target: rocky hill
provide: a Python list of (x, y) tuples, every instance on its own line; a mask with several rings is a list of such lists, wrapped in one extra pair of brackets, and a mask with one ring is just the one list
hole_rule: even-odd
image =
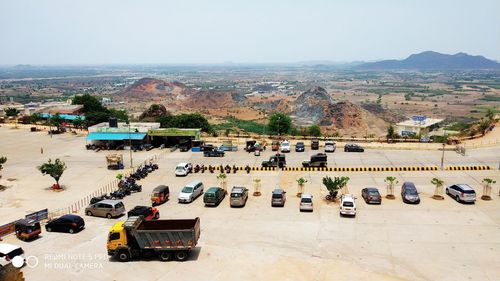
[(141, 78), (123, 90), (116, 94), (119, 96), (128, 99), (140, 101), (149, 101), (153, 100), (157, 101), (159, 100), (163, 103), (168, 103), (166, 104), (174, 103), (179, 100), (184, 100), (189, 94), (191, 90), (186, 87), (182, 83), (176, 82), (170, 83), (163, 80), (151, 78)]
[(320, 87), (316, 87), (301, 94), (292, 105), (293, 109), (291, 113), (296, 123), (302, 125), (318, 124), (328, 131), (337, 130), (344, 133), (359, 132), (364, 132), (368, 130), (373, 133), (379, 133), (383, 131), (387, 125), (385, 121), (359, 106), (348, 101), (334, 102), (326, 90)]
[(407, 69), (424, 70), (463, 70), (486, 69), (500, 69), (500, 63), (486, 58), (482, 56), (474, 56), (463, 53), (459, 53), (452, 55), (429, 51), (428, 51), (417, 54), (413, 54), (403, 60), (385, 60), (377, 62), (363, 64), (357, 67), (361, 69), (374, 70)]

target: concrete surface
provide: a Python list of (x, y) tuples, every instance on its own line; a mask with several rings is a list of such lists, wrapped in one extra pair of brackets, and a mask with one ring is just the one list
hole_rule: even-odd
[[(475, 204), (460, 204), (446, 196), (444, 202), (431, 199), (434, 189), (430, 182), (433, 177), (440, 177), (447, 184), (468, 182), (481, 195), (480, 182), (485, 176), (500, 180), (500, 171), (366, 172), (328, 173), (324, 172), (264, 172), (228, 174), (228, 186), (243, 185), (253, 191), (252, 178), (262, 178), (262, 196), (249, 198), (245, 208), (229, 208), (228, 197), (216, 208), (203, 207), (202, 197), (190, 204), (177, 204), (176, 195), (185, 184), (195, 179), (203, 180), (206, 188), (217, 185), (216, 173), (192, 174), (186, 177), (173, 177), (174, 166), (181, 161), (219, 163), (217, 158), (203, 158), (200, 154), (169, 152), (159, 163), (160, 169), (141, 181), (143, 192), (126, 197), (124, 202), (127, 209), (140, 205), (148, 205), (150, 191), (159, 184), (168, 184), (171, 189), (171, 200), (158, 207), (162, 218), (201, 218), (201, 239), (187, 262), (136, 261), (121, 263), (108, 259), (105, 248), (108, 229), (115, 223), (126, 218), (110, 219), (84, 216), (87, 228), (75, 235), (43, 232), (40, 238), (31, 242), (22, 242), (11, 235), (4, 238), (5, 242), (22, 245), (30, 265), (22, 269), (27, 280), (75, 280), (344, 280), (498, 280), (500, 275), (500, 199), (498, 195), (498, 184), (493, 187), (493, 201), (478, 200)], [(84, 150), (84, 140), (70, 135), (57, 136), (50, 140), (43, 134), (33, 138), (32, 133), (0, 128), (0, 147), (17, 147), (5, 151), (9, 159), (5, 169), (2, 184), (9, 178), (17, 178), (7, 190), (0, 192), (2, 207), (0, 218), (0, 225), (15, 215), (22, 216), (32, 209), (72, 203), (73, 199), (91, 192), (95, 187), (114, 177), (117, 172), (105, 170), (104, 154)], [(347, 166), (395, 164), (409, 166), (419, 163), (438, 163), (440, 155), (433, 152), (369, 151), (363, 154), (336, 152), (333, 157)], [(320, 181), (324, 175), (345, 175), (351, 178), (348, 185), (350, 192), (357, 196), (358, 213), (355, 218), (340, 217), (338, 203), (325, 201), (326, 190)], [(34, 168), (46, 158), (65, 157), (69, 168), (61, 183), (68, 185), (68, 190), (56, 193), (44, 189), (52, 183), (51, 178), (41, 176)], [(381, 205), (367, 205), (361, 199), (360, 190), (367, 186), (376, 186), (385, 195), (384, 178), (389, 175), (397, 176), (399, 183), (395, 188), (396, 200), (384, 199)], [(476, 161), (498, 162), (500, 147), (470, 151), (469, 156), (450, 155), (448, 162), (463, 165)], [(297, 191), (296, 179), (302, 176), (308, 179), (305, 189), (314, 196), (315, 211), (311, 213), (299, 213), (299, 199), (294, 196)], [(414, 181), (421, 194), (422, 202), (418, 205), (403, 204), (399, 194), (402, 181)], [(284, 208), (271, 208), (270, 203), (271, 190), (278, 185), (287, 190), (287, 201)], [(263, 158), (236, 152), (223, 159), (244, 163), (250, 159), (259, 163)], [(298, 163), (310, 152), (299, 154), (293, 152), (286, 157)], [(45, 146), (44, 156), (40, 156), (39, 144)]]

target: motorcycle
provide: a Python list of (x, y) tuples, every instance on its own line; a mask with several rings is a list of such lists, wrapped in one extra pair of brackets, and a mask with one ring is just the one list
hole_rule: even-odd
[(208, 170), (211, 172), (209, 173), (214, 173), (215, 168), (210, 165), (209, 164)]
[(225, 170), (227, 174), (230, 174), (231, 172), (231, 167), (228, 165), (226, 165)]
[(245, 170), (247, 173), (248, 175), (250, 172), (250, 166), (248, 165), (246, 165)]
[(193, 171), (194, 169), (194, 173), (198, 173), (200, 170), (200, 166), (198, 164), (194, 167)]
[(236, 173), (238, 169), (234, 164), (233, 165), (232, 170), (233, 168), (233, 173)]
[(203, 164), (201, 167), (201, 172), (204, 173), (205, 171), (205, 167)]

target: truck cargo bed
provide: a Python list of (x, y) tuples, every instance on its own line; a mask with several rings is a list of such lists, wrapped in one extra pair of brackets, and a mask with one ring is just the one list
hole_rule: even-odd
[(183, 249), (187, 250), (193, 248), (197, 244), (200, 234), (200, 218), (191, 219), (171, 220), (165, 220), (145, 221), (137, 217), (131, 217), (124, 223), (124, 227), (129, 229), (140, 248), (146, 249), (150, 248), (159, 249), (174, 249), (178, 250)]

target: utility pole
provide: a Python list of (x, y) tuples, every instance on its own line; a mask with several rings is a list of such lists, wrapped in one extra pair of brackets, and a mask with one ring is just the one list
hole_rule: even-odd
[[(280, 116), (278, 116), (278, 125), (277, 123), (278, 129), (278, 142), (280, 139), (280, 131), (279, 127), (280, 123)], [(279, 172), (280, 167), (279, 162), (280, 159), (279, 154), (279, 147), (278, 150), (277, 165), (277, 171)]]

